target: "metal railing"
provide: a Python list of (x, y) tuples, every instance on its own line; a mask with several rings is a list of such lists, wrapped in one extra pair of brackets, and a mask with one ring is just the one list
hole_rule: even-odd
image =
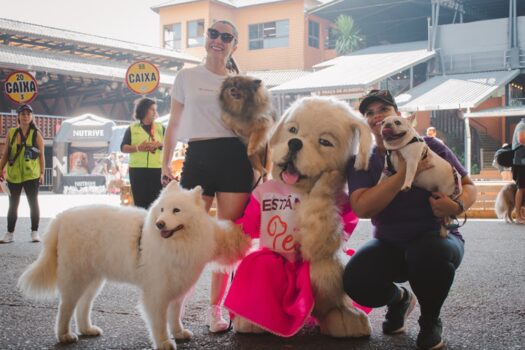
[(470, 53), (462, 54), (446, 55), (443, 57), (446, 74), (475, 72), (489, 70), (503, 70), (507, 67), (509, 58), (506, 50), (496, 50), (498, 51), (493, 51)]

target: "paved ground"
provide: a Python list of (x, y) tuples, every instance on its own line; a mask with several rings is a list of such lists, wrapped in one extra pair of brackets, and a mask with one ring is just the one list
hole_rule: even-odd
[[(525, 226), (510, 225), (496, 220), (470, 220), (463, 231), (467, 241), (466, 254), (442, 314), (445, 327), (444, 336), (448, 349), (524, 349), (525, 343)], [(96, 338), (82, 337), (77, 344), (66, 346), (56, 344), (53, 332), (57, 301), (39, 302), (24, 299), (15, 288), (16, 280), (26, 266), (34, 260), (41, 248), (40, 244), (29, 243), (29, 223), (27, 206), (23, 197), (19, 213), (20, 217), (16, 232), (16, 243), (0, 246), (0, 349), (142, 349), (150, 347), (147, 333), (136, 307), (138, 295), (134, 288), (126, 285), (109, 283), (95, 302), (93, 314), (94, 322), (104, 330), (104, 336)], [(384, 309), (374, 310), (370, 315), (374, 330), (370, 339), (337, 339), (321, 336), (315, 327), (307, 327), (297, 335), (287, 340), (269, 335), (248, 336), (229, 333), (218, 335), (210, 334), (205, 325), (205, 313), (209, 289), (209, 271), (204, 271), (187, 306), (185, 323), (195, 334), (194, 340), (178, 344), (180, 349), (326, 349), (409, 349), (415, 347), (418, 311), (410, 316), (406, 335), (386, 336), (380, 332)], [(41, 227), (45, 229), (50, 217), (67, 207), (87, 203), (101, 202), (119, 205), (118, 197), (101, 195), (87, 196), (74, 196), (41, 195), (42, 216)], [(369, 238), (371, 225), (369, 221), (361, 221), (350, 242), (351, 247), (357, 247)], [(0, 195), (0, 233), (6, 226), (7, 196)]]

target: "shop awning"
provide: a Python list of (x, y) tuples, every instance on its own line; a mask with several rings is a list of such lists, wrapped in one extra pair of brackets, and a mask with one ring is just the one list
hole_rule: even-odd
[(492, 108), (480, 111), (468, 113), (463, 114), (464, 117), (473, 118), (497, 117), (506, 117), (525, 116), (525, 106), (516, 106), (500, 107)]
[(316, 66), (319, 67), (329, 67), (270, 89), (272, 93), (282, 94), (321, 91), (329, 91), (341, 89), (364, 89), (391, 76), (432, 58), (437, 53), (427, 50), (427, 41), (376, 46), (357, 51), (347, 56), (341, 56)]
[(111, 139), (113, 128), (115, 127), (115, 123), (111, 120), (91, 114), (85, 114), (80, 116), (68, 119), (63, 121), (59, 131), (55, 137), (53, 142), (109, 142)]
[(504, 86), (517, 76), (521, 72), (518, 70), (502, 71), (484, 72), (439, 76), (434, 77), (403, 94), (396, 96), (396, 101), (400, 110), (407, 112), (458, 109), (474, 108), (490, 97), (495, 92), (501, 87)]

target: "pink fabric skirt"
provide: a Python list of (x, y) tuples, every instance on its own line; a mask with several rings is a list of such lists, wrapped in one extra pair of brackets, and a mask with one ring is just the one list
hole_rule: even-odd
[(303, 261), (291, 262), (279, 254), (264, 248), (250, 254), (243, 259), (236, 272), (224, 304), (231, 313), (243, 317), (258, 326), (274, 334), (284, 337), (291, 337), (303, 327), (311, 313), (314, 305), (314, 301), (308, 263)]

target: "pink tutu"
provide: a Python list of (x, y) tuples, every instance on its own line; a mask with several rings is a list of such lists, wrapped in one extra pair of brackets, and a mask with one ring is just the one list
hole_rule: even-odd
[(226, 308), (236, 315), (243, 317), (258, 326), (274, 334), (284, 337), (290, 337), (297, 333), (303, 326), (312, 312), (314, 301), (309, 271), (309, 263), (300, 261), (292, 262), (265, 247), (250, 254), (243, 259), (236, 272), (224, 304)]

